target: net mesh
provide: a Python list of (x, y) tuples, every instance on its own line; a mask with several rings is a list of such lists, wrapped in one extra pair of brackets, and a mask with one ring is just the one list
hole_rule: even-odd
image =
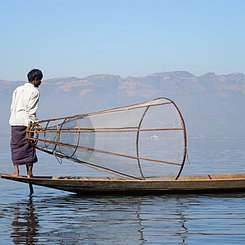
[(184, 122), (181, 114), (174, 102), (166, 98), (160, 98), (152, 101), (88, 114), (39, 121), (42, 128), (33, 125), (27, 133), (27, 137), (35, 143), (36, 148), (59, 157), (65, 158), (110, 172), (134, 178), (144, 178), (156, 176), (171, 175), (179, 175), (184, 163), (186, 152), (186, 134)]

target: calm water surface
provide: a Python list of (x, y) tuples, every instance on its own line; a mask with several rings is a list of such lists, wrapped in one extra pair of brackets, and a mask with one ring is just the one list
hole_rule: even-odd
[[(36, 186), (34, 195), (29, 197), (28, 185), (0, 179), (0, 244), (129, 244), (245, 244), (245, 193), (218, 194), (212, 195), (182, 195), (138, 196), (103, 196), (81, 197), (69, 193)], [(184, 170), (184, 174), (245, 173), (245, 138), (190, 138), (189, 145), (188, 161)], [(46, 175), (67, 175), (67, 173), (94, 176), (100, 174), (90, 170), (85, 169), (73, 163), (65, 162), (61, 165), (52, 157), (39, 153), (39, 162), (35, 167), (34, 173)], [(12, 173), (9, 150), (2, 139), (0, 153), (0, 172)]]

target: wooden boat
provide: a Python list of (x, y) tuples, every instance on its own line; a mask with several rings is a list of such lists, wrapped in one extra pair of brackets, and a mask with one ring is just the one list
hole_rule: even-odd
[(204, 176), (181, 176), (176, 181), (175, 177), (164, 177), (148, 178), (143, 180), (139, 179), (132, 179), (116, 177), (81, 177), (43, 176), (37, 176), (32, 178), (28, 178), (24, 176), (14, 177), (8, 174), (0, 174), (0, 177), (6, 179), (30, 184), (52, 188), (75, 193), (82, 195), (107, 194), (145, 194), (168, 193), (209, 193), (238, 192), (245, 191), (245, 174), (208, 175)]

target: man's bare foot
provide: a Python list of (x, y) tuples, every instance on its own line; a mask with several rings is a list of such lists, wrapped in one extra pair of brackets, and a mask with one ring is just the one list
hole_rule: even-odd
[(19, 173), (18, 173), (15, 172), (10, 175), (13, 177), (19, 177)]
[(32, 169), (33, 171), (33, 164), (27, 164), (26, 167), (27, 174), (27, 178), (32, 178), (33, 176)]
[(14, 173), (10, 175), (12, 176), (15, 177), (17, 177), (19, 176), (19, 169), (18, 165), (14, 165)]

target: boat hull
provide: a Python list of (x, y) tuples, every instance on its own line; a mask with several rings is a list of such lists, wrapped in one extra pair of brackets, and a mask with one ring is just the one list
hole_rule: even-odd
[(203, 193), (224, 192), (245, 191), (245, 174), (216, 175), (196, 176), (183, 176), (176, 180), (175, 177), (166, 177), (150, 178), (142, 180), (111, 177), (73, 177), (51, 176), (38, 176), (31, 178), (24, 176), (15, 177), (8, 174), (0, 174), (0, 177), (6, 179), (30, 184), (52, 188), (75, 193), (85, 195), (92, 194), (143, 194), (166, 193)]

